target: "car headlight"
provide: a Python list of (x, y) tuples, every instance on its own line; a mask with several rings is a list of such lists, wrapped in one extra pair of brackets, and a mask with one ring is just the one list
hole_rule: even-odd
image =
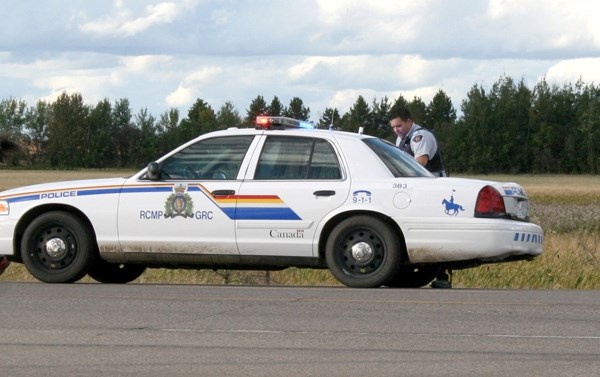
[(0, 215), (8, 215), (9, 213), (9, 205), (8, 201), (2, 200), (0, 202)]

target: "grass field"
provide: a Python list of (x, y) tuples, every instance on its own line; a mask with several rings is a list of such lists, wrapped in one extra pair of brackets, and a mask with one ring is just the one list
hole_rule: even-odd
[[(489, 265), (454, 272), (453, 285), (458, 288), (525, 288), (548, 289), (600, 289), (600, 176), (546, 175), (542, 176), (524, 175), (516, 176), (497, 175), (493, 176), (468, 176), (475, 178), (517, 182), (525, 188), (530, 198), (532, 214), (532, 221), (542, 226), (545, 232), (544, 254), (535, 260)], [(288, 269), (274, 272), (254, 271), (205, 270), (197, 271), (157, 269), (149, 269), (135, 282), (142, 283), (189, 284), (309, 285), (340, 285), (327, 270)], [(134, 171), (26, 171), (0, 170), (0, 190), (36, 183), (113, 176), (128, 176)], [(13, 263), (0, 278), (6, 281), (35, 281), (22, 265)]]

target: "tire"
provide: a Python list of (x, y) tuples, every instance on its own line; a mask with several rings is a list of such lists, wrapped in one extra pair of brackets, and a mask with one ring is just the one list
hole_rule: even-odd
[(437, 274), (438, 266), (434, 265), (415, 266), (409, 265), (402, 265), (398, 272), (386, 285), (393, 288), (420, 288), (432, 282)]
[(68, 213), (60, 211), (52, 211), (43, 214), (34, 219), (26, 228), (21, 243), (21, 255), (23, 263), (31, 274), (40, 281), (48, 283), (71, 283), (79, 280), (85, 276), (97, 257), (97, 247), (91, 232), (80, 219)]
[(132, 264), (112, 263), (99, 259), (93, 265), (88, 273), (91, 278), (101, 283), (114, 284), (123, 284), (128, 283), (136, 279), (144, 273), (146, 269), (146, 266), (139, 264)]
[(326, 260), (328, 267), (336, 279), (348, 287), (361, 288), (376, 288), (384, 284), (396, 275), (401, 262), (401, 245), (398, 237), (389, 225), (375, 217), (364, 215), (359, 215), (344, 220), (334, 227), (326, 243)]

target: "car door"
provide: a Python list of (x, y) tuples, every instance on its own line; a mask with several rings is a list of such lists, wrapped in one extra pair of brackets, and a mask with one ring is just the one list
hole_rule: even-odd
[(185, 148), (160, 162), (160, 180), (136, 179), (125, 185), (120, 196), (118, 218), (119, 240), (123, 253), (173, 253), (196, 254), (238, 254), (235, 238), (234, 217), (235, 199), (231, 199), (239, 190), (242, 181), (238, 178), (247, 152), (254, 139), (254, 135), (236, 135), (215, 137), (201, 140)]
[(289, 136), (282, 134), (267, 134), (263, 139), (261, 152), (256, 154), (255, 159), (251, 164), (254, 168), (241, 186), (236, 211), (236, 232), (240, 254), (245, 255), (289, 256), (313, 257), (318, 251), (313, 249), (317, 229), (322, 219), (344, 203), (348, 196), (350, 185), (334, 146), (330, 141), (324, 138), (301, 136)]

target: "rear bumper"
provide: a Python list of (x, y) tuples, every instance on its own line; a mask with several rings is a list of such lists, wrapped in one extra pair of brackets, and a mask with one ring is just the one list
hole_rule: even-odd
[(477, 261), (481, 263), (489, 263), (534, 258), (543, 252), (544, 235), (542, 230), (537, 224), (508, 220), (484, 219), (471, 219), (473, 220), (448, 223), (422, 222), (424, 221), (400, 224), (404, 235), (410, 263), (432, 263), (466, 261)]

